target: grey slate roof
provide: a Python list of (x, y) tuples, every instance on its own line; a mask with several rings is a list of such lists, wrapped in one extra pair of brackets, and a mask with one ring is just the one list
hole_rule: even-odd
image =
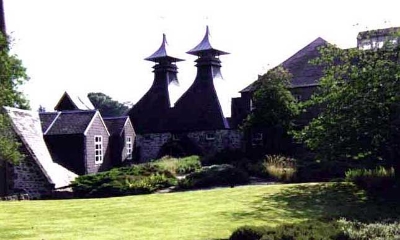
[(150, 56), (144, 59), (146, 60), (155, 62), (159, 62), (165, 59), (172, 62), (184, 61), (184, 60), (170, 56), (169, 56), (167, 52), (166, 45), (168, 45), (165, 34), (163, 34), (163, 38), (162, 43), (159, 49)]
[[(314, 86), (318, 85), (318, 81), (323, 75), (323, 67), (318, 65), (314, 65), (309, 62), (313, 59), (320, 56), (319, 48), (328, 44), (328, 42), (323, 39), (319, 37), (300, 50), (282, 63), (281, 65), (286, 69), (292, 74), (291, 84), (291, 88)], [(256, 88), (256, 82), (254, 82), (239, 92), (253, 92)]]
[[(77, 110), (75, 111), (64, 111), (60, 112), (53, 122), (44, 133), (46, 135), (58, 135), (79, 134), (83, 134), (91, 122), (95, 115), (97, 111), (93, 110), (81, 111), (83, 110)], [(40, 115), (44, 115), (42, 112)], [(44, 123), (42, 120), (42, 126)]]
[(74, 110), (94, 110), (95, 108), (87, 96), (80, 96), (66, 91), (60, 99), (56, 106), (53, 108), (56, 110), (72, 110), (70, 109), (59, 109), (60, 104), (66, 99), (64, 98), (66, 98), (71, 101), (75, 108)]
[(120, 135), (122, 132), (126, 123), (129, 119), (129, 116), (123, 116), (121, 117), (117, 117), (103, 118), (104, 121), (111, 136), (112, 135)]
[(77, 175), (58, 164), (53, 161), (45, 143), (41, 129), (39, 114), (37, 112), (7, 107), (5, 107), (7, 113), (11, 120), (13, 129), (19, 137), (33, 159), (38, 165), (50, 183), (54, 184), (55, 188), (59, 188), (69, 186), (73, 180), (77, 177)]
[(56, 118), (60, 113), (61, 112), (44, 112), (39, 114), (42, 128), (42, 132), (45, 133), (49, 127), (54, 121)]
[(203, 52), (210, 52), (214, 54), (212, 55), (222, 55), (229, 54), (229, 53), (216, 49), (212, 47), (209, 38), (210, 34), (209, 32), (209, 28), (207, 25), (205, 35), (202, 41), (195, 47), (186, 53), (190, 54), (195, 55), (197, 56)]

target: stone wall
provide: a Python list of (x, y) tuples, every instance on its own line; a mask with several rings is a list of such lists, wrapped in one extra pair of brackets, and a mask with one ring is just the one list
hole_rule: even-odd
[[(179, 138), (187, 137), (197, 146), (203, 155), (210, 155), (222, 150), (225, 148), (237, 149), (242, 148), (243, 136), (241, 132), (237, 130), (225, 129), (224, 130), (204, 131), (200, 131), (176, 134), (175, 136)], [(139, 160), (141, 162), (146, 162), (159, 157), (159, 153), (164, 144), (179, 139), (173, 139), (173, 133), (152, 133), (150, 134), (136, 135), (136, 146), (138, 149), (140, 155)]]
[(31, 158), (29, 154), (25, 153), (26, 156), (25, 159), (18, 163), (11, 166), (11, 184), (10, 194), (29, 194), (30, 199), (37, 199), (45, 197), (48, 197), (52, 195), (53, 185), (49, 183), (48, 179), (46, 177), (35, 161), (35, 160)]

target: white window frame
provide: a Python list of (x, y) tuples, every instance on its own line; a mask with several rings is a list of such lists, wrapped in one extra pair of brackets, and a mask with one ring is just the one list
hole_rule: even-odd
[(132, 159), (133, 143), (132, 138), (131, 136), (127, 136), (126, 139), (126, 151), (127, 149), (126, 155), (126, 159), (130, 160)]
[(206, 136), (205, 137), (207, 141), (210, 141), (215, 140), (215, 133), (206, 133)]
[(103, 136), (99, 135), (95, 135), (94, 138), (94, 156), (95, 164), (99, 164), (103, 163), (104, 152), (103, 143)]
[(254, 103), (252, 99), (250, 99), (249, 105), (250, 111), (252, 111), (256, 109), (256, 106), (255, 108)]

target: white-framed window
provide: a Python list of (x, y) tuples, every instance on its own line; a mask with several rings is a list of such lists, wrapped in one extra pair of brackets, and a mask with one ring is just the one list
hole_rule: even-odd
[(180, 139), (178, 135), (176, 134), (172, 134), (172, 140), (175, 141), (179, 141)]
[(206, 133), (206, 139), (207, 141), (211, 141), (215, 139), (215, 134), (213, 133)]
[(101, 164), (103, 161), (103, 137), (100, 135), (95, 135), (94, 138), (95, 156), (95, 164)]
[(132, 153), (133, 147), (132, 138), (131, 136), (127, 136), (126, 139), (126, 158), (130, 160), (131, 158), (132, 160)]
[(255, 110), (256, 106), (255, 108), (254, 103), (252, 99), (250, 99), (249, 108), (250, 106), (250, 111), (251, 111)]

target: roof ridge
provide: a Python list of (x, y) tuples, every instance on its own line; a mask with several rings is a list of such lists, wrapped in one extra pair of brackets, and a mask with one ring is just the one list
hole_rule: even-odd
[(130, 116), (119, 116), (117, 117), (103, 117), (104, 120), (107, 120), (120, 119), (128, 118)]

